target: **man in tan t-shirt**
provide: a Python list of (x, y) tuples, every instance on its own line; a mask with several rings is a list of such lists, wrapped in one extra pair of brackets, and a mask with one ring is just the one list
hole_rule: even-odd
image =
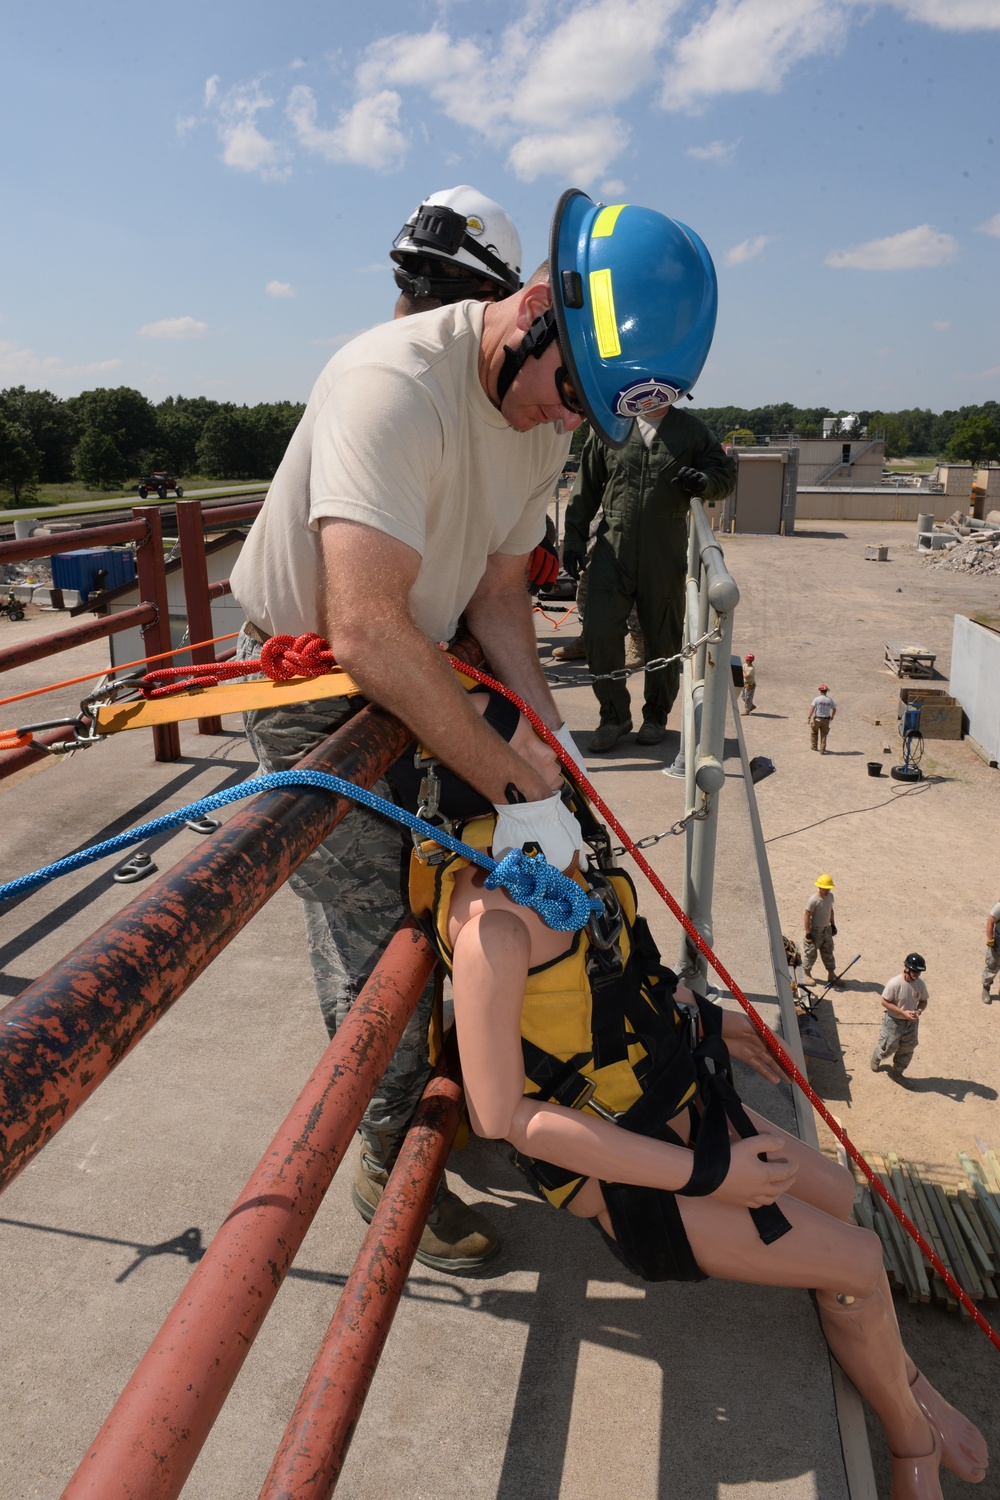
[(872, 1072), (880, 1071), (882, 1061), (888, 1056), (893, 1058), (888, 1072), (895, 1082), (901, 1082), (918, 1044), (919, 1020), (928, 1003), (929, 997), (927, 986), (921, 976), (926, 970), (925, 961), (919, 953), (911, 952), (905, 959), (902, 973), (889, 981), (883, 990), (881, 999), (883, 1014), (878, 1040), (871, 1061)]

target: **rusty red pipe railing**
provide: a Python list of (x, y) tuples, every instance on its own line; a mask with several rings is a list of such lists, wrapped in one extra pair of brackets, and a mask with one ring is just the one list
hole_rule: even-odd
[(463, 1100), (454, 1036), (429, 1082), (356, 1261), (265, 1482), (258, 1500), (327, 1500), (335, 1488), (397, 1308), (461, 1115)]
[[(210, 600), (222, 597), (231, 594), (231, 583), (229, 579), (224, 579), (208, 585), (207, 593)], [(216, 656), (215, 660), (222, 659)]]
[(361, 1120), (364, 1111), (414, 1009), (434, 963), (433, 951), (410, 920), (393, 936), (383, 956), (90, 1447), (63, 1493), (63, 1500), (172, 1500), (179, 1495)]
[(233, 524), (254, 519), (262, 507), (264, 502), (261, 500), (229, 505), (206, 506), (202, 509), (205, 531), (224, 529)]
[(128, 522), (111, 523), (48, 536), (0, 541), (0, 564), (18, 562), (96, 546), (108, 546), (130, 542), (141, 542), (148, 533), (143, 522), (134, 520)]
[(156, 611), (151, 603), (142, 604), (116, 614), (101, 617), (91, 622), (84, 622), (42, 637), (32, 638), (13, 646), (0, 648), (0, 673), (8, 671), (135, 627), (144, 627), (155, 619)]
[[(259, 795), (119, 913), (0, 1012), (0, 1191), (17, 1175), (351, 808), (352, 802), (304, 787)], [(369, 706), (299, 764), (304, 769), (329, 771), (369, 788), (405, 748), (409, 734), (397, 718)]]
[[(199, 501), (179, 501), (176, 512), (189, 642), (209, 642), (215, 634), (212, 618), (202, 507)], [(194, 645), (190, 651), (191, 661), (196, 664), (213, 664), (216, 659), (213, 644)], [(199, 734), (214, 735), (221, 733), (222, 725), (220, 716), (207, 716), (197, 720)]]
[[(162, 519), (157, 506), (134, 507), (133, 518), (146, 524), (146, 540), (136, 547), (137, 581), (140, 601), (154, 606), (155, 613), (152, 621), (141, 627), (145, 655), (151, 656), (168, 652), (172, 649), (168, 595), (162, 532)], [(178, 723), (156, 724), (152, 729), (154, 757), (157, 761), (170, 762), (180, 759), (180, 734)]]

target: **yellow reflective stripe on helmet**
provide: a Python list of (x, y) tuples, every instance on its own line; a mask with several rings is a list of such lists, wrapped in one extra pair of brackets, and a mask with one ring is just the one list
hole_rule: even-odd
[(592, 238), (612, 236), (618, 217), (627, 205), (621, 204), (602, 208), (596, 219), (592, 232)]
[(604, 268), (590, 273), (590, 291), (599, 355), (603, 358), (612, 358), (621, 354), (610, 269)]

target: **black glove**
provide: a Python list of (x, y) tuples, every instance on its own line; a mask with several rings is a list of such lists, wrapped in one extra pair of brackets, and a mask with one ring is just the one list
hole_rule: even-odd
[(577, 582), (585, 566), (586, 560), (585, 554), (568, 547), (564, 546), (562, 560), (563, 568), (570, 578)]
[(830, 928), (832, 937), (837, 935), (837, 928), (835, 924), (831, 922), (831, 928)]
[(708, 481), (705, 473), (690, 467), (680, 467), (674, 477), (680, 488), (690, 497), (701, 496), (706, 490)]

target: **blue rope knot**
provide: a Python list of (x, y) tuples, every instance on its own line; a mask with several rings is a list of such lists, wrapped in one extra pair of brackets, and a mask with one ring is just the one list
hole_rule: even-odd
[(504, 888), (516, 903), (535, 910), (552, 931), (578, 931), (585, 926), (592, 912), (603, 912), (603, 904), (599, 896), (587, 893), (571, 878), (547, 863), (541, 855), (529, 856), (521, 850), (513, 849), (508, 852), (487, 877), (485, 884), (487, 889)]

